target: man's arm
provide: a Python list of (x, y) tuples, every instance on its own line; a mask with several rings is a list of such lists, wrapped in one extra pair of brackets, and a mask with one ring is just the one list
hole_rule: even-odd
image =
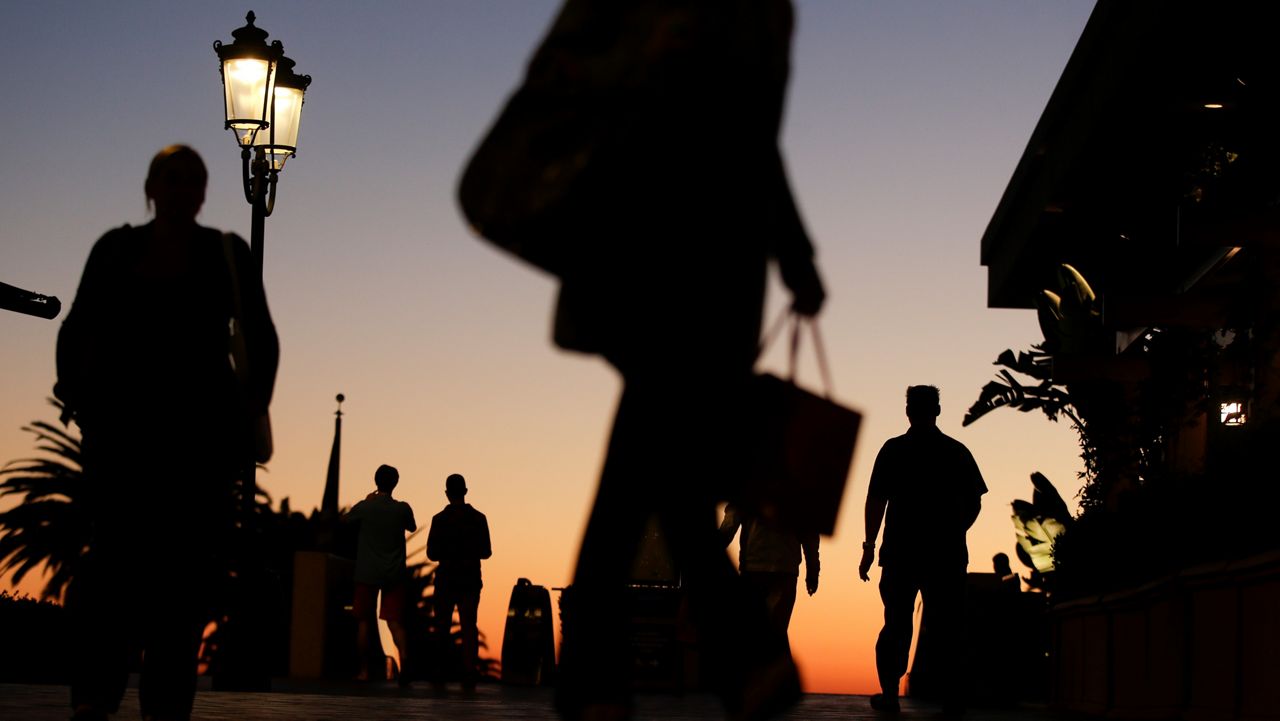
[(875, 559), (875, 542), (879, 534), (890, 494), (889, 487), (893, 482), (892, 471), (894, 464), (891, 458), (892, 439), (882, 446), (873, 465), (864, 512), (865, 533), (862, 558), (859, 567), (859, 578), (864, 581), (869, 581), (869, 571)]
[(340, 516), (340, 522), (345, 523), (358, 522), (363, 512), (363, 507), (366, 501), (360, 501)]
[(869, 581), (869, 571), (874, 561), (875, 555), (875, 540), (878, 536), (887, 505), (886, 499), (868, 495), (865, 508), (865, 537), (862, 560), (859, 565), (859, 578), (864, 581)]
[(437, 528), (433, 520), (428, 532), (428, 537), (426, 551), (428, 559), (437, 562), (441, 561), (440, 554), (443, 550), (440, 544), (441, 540), (437, 533)]
[(483, 560), (491, 557), (492, 553), (490, 535), (486, 517), (480, 513), (480, 523), (482, 534), (480, 552), (479, 558)]
[(405, 530), (411, 533), (417, 530), (416, 520), (412, 508), (409, 504), (405, 503), (404, 506), (406, 513), (406, 517)]
[(987, 487), (975, 460), (966, 447), (964, 451), (966, 464), (971, 485), (971, 490), (964, 500), (962, 521), (963, 527), (966, 531), (973, 525), (981, 510), (981, 496), (987, 492)]

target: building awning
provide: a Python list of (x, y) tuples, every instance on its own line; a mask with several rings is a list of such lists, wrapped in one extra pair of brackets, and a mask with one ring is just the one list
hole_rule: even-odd
[(1031, 308), (1040, 289), (1053, 287), (1053, 275), (1061, 262), (1075, 265), (1118, 314), (1106, 322), (1113, 327), (1130, 326), (1163, 315), (1206, 311), (1201, 302), (1182, 299), (1187, 308), (1176, 310), (1166, 302), (1202, 286), (1215, 293), (1231, 282), (1223, 280), (1253, 247), (1280, 246), (1280, 15), (1270, 2), (1174, 2), (1163, 0), (1101, 0), (1097, 5), (1041, 117), (982, 238), (982, 264), (988, 268), (988, 306), (1003, 308)]

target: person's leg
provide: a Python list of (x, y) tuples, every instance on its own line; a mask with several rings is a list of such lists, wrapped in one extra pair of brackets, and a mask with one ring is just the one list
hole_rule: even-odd
[(913, 629), (914, 604), (918, 587), (911, 573), (885, 566), (882, 570), (879, 588), (884, 608), (884, 625), (878, 637), (875, 652), (878, 677), (884, 696), (897, 698), (900, 680), (906, 672)]
[(370, 679), (369, 655), (371, 625), (370, 618), (374, 616), (373, 611), (377, 599), (378, 587), (362, 583), (355, 583), (352, 611), (357, 623), (357, 650), (359, 661), (357, 679), (362, 681)]
[(746, 699), (750, 695), (771, 695), (770, 687), (791, 684), (794, 671), (784, 634), (769, 620), (762, 593), (752, 589), (733, 571), (714, 523), (714, 505), (708, 503), (700, 510), (686, 501), (664, 509), (664, 531), (678, 567), (682, 569), (682, 584), (688, 593), (693, 620), (698, 633), (700, 651), (705, 654), (704, 668), (709, 674), (711, 687), (718, 693), (731, 712), (737, 713), (745, 706), (758, 705), (758, 701)]
[(765, 599), (771, 620), (784, 636), (787, 634), (796, 599), (798, 578), (790, 574), (777, 573), (772, 575), (770, 592)]
[(434, 649), (434, 666), (431, 680), (438, 688), (449, 680), (452, 657), (452, 646), (451, 637), (454, 609), (457, 604), (457, 599), (455, 594), (437, 587), (433, 600), (433, 612), (431, 636)]
[(458, 600), (458, 611), (462, 644), (462, 679), (464, 688), (474, 688), (477, 680), (478, 640), (478, 629), (477, 620), (480, 591), (460, 594)]
[(688, 593), (692, 613), (712, 682), (733, 717), (762, 717), (782, 710), (799, 699), (799, 677), (791, 658), (784, 629), (770, 621), (763, 598), (749, 591), (730, 563), (715, 524), (715, 507), (726, 479), (741, 478), (751, 451), (749, 434), (743, 425), (751, 375), (725, 375), (718, 364), (678, 379), (669, 378), (649, 391), (651, 422), (668, 453), (658, 457), (648, 476), (658, 494), (664, 531)]
[(402, 686), (409, 682), (410, 678), (407, 672), (408, 643), (405, 627), (403, 622), (406, 602), (406, 589), (404, 583), (396, 583), (382, 588), (379, 617), (386, 622), (396, 648), (399, 661), (399, 671), (398, 680)]
[(572, 586), (564, 592), (562, 620), (563, 634), (556, 704), (564, 718), (580, 719), (588, 706), (626, 707), (630, 698), (630, 651), (625, 603), (629, 573), (646, 525), (655, 509), (652, 490), (647, 484), (644, 458), (656, 451), (644, 427), (643, 395), (627, 384), (619, 402), (600, 483), (583, 538)]
[(125, 694), (129, 672), (140, 655), (139, 604), (144, 595), (137, 553), (146, 545), (140, 537), (143, 492), (136, 481), (136, 462), (119, 444), (89, 432), (82, 441), (82, 456), (86, 481), (86, 507), (92, 514), (89, 548), (67, 590), (67, 608), (71, 633), (69, 660), (72, 708), (86, 718), (101, 718), (116, 712)]
[(938, 652), (938, 664), (944, 708), (951, 712), (961, 712), (965, 707), (966, 670), (963, 663), (963, 621), (965, 594), (966, 573), (963, 567), (934, 571), (923, 582), (921, 591), (923, 599), (923, 624), (928, 626)]
[(70, 679), (71, 704), (75, 712), (86, 718), (102, 718), (117, 711), (126, 689), (131, 660), (137, 660), (135, 586), (121, 575), (131, 564), (114, 562), (108, 548), (99, 547), (86, 556), (77, 575), (68, 588), (66, 604), (71, 628)]
[(190, 718), (195, 695), (199, 645), (201, 629), (191, 598), (173, 598), (169, 604), (162, 600), (156, 605), (146, 622), (146, 632), (139, 688), (139, 702), (143, 717), (164, 721), (182, 721)]

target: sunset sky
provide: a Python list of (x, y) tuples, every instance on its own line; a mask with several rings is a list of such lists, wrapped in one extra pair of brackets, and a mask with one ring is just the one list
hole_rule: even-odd
[[(510, 589), (519, 576), (549, 587), (567, 585), (585, 515), (590, 506), (620, 381), (602, 360), (558, 352), (549, 341), (555, 281), (469, 235), (455, 206), (454, 187), (467, 156), (511, 90), (558, 4), (552, 0), (421, 0), (359, 4), (331, 0), (227, 2), (5, 2), (0, 82), (0, 281), (60, 297), (69, 306), (91, 245), (107, 228), (148, 221), (142, 184), (151, 155), (170, 142), (189, 143), (203, 155), (212, 176), (201, 223), (249, 235), (250, 211), (241, 194), (239, 150), (222, 124), (222, 93), (212, 41), (228, 42), (249, 9), (313, 81), (302, 117), (299, 152), (282, 173), (275, 213), (267, 222), (264, 278), (283, 353), (272, 414), (277, 452), (260, 481), (273, 496), (306, 510), (321, 502), (336, 392), (346, 393), (341, 502), (349, 506), (371, 490), (374, 468), (388, 462), (402, 471), (398, 496), (412, 504), (422, 524), (445, 503), (444, 478), (462, 472), (492, 529), (494, 556), (486, 564), (479, 622), (497, 656)], [(1091, 2), (798, 0), (792, 79), (782, 145), (830, 295), (821, 320), (838, 398), (866, 415), (837, 533), (824, 541), (822, 585), (816, 597), (798, 599), (790, 633), (810, 691), (865, 694), (875, 690), (872, 648), (882, 612), (875, 585), (856, 580), (867, 479), (879, 444), (906, 429), (902, 395), (907, 384), (934, 383), (942, 390), (942, 429), (971, 447), (991, 490), (969, 539), (972, 571), (989, 571), (991, 554), (1015, 547), (1008, 502), (1030, 496), (1029, 473), (1040, 470), (1070, 499), (1079, 488), (1076, 440), (1068, 425), (1004, 410), (963, 429), (959, 419), (993, 373), (996, 354), (1040, 340), (1032, 311), (988, 310), (978, 241), (1092, 8)], [(33, 419), (49, 419), (57, 322), (0, 312), (0, 462), (32, 455), (31, 437), (19, 428)], [(767, 315), (772, 318), (787, 300), (774, 283)], [(799, 371), (802, 384), (820, 382), (809, 361)], [(168, 424), (192, 413), (176, 398)]]

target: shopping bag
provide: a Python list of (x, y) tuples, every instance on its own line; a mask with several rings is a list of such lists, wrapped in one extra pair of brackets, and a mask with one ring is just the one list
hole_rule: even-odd
[(851, 466), (861, 419), (860, 413), (831, 399), (831, 382), (816, 325), (809, 321), (827, 391), (821, 396), (799, 387), (795, 381), (795, 364), (798, 351), (801, 320), (793, 316), (790, 373), (786, 379), (770, 373), (760, 373), (754, 379), (751, 391), (752, 455), (739, 502), (762, 519), (798, 533), (833, 534)]

